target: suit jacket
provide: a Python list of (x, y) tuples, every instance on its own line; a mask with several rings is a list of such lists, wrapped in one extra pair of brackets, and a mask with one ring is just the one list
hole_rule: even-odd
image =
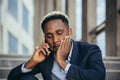
[[(73, 48), (70, 62), (71, 64), (71, 65), (68, 71), (67, 76), (66, 75), (67, 80), (105, 80), (105, 69), (102, 59), (101, 52), (98, 46), (95, 45), (82, 42), (73, 41)], [(52, 54), (54, 53), (50, 54), (50, 56), (49, 56), (42, 62), (36, 65), (36, 67), (31, 71), (27, 73), (22, 73), (21, 68), (22, 64), (12, 69), (10, 73), (9, 72), (8, 80), (17, 80), (21, 77), (25, 75), (34, 75), (41, 72), (44, 79), (45, 80), (51, 80), (52, 69), (54, 60), (54, 54)]]

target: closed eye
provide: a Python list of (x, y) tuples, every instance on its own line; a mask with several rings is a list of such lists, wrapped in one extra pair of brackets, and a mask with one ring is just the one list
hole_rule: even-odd
[(45, 37), (48, 38), (52, 38), (52, 34), (45, 34)]
[(59, 35), (61, 35), (63, 32), (63, 30), (58, 30), (55, 32)]

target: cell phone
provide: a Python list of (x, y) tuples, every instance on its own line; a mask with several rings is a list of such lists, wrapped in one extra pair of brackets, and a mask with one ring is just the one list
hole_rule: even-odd
[[(49, 48), (47, 49), (51, 52), (53, 51)], [(46, 40), (45, 38), (45, 43), (47, 43), (48, 44)], [(47, 52), (46, 51), (46, 53), (47, 53)], [(47, 56), (47, 55), (46, 54), (46, 56)]]

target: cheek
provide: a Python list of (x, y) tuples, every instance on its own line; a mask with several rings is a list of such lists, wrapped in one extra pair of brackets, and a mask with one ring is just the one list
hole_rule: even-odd
[(46, 40), (46, 44), (47, 42), (51, 49), (53, 46), (53, 41), (48, 39)]

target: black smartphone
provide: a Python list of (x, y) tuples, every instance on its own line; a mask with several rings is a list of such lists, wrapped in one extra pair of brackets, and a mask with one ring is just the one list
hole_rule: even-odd
[[(49, 46), (48, 50), (51, 52), (53, 51), (51, 50)], [(47, 43), (48, 44), (46, 40), (45, 38), (45, 43)], [(47, 54), (46, 50), (45, 51)], [(47, 56), (46, 54), (45, 56)]]

